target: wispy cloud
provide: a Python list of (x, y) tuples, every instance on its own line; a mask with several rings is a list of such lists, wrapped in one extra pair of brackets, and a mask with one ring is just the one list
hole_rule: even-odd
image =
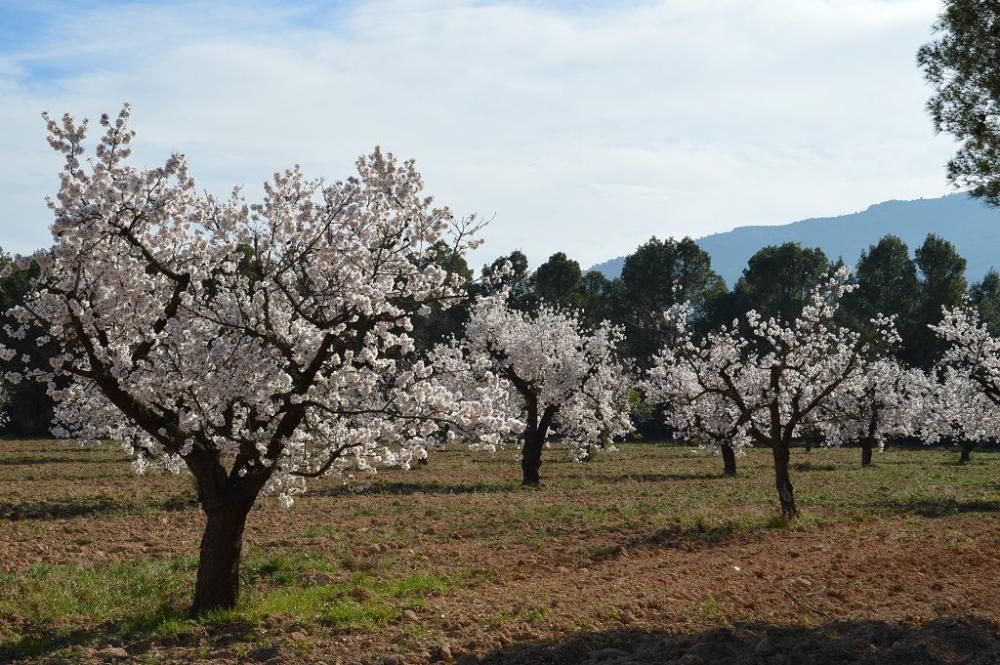
[(204, 187), (224, 193), (235, 183), (253, 186), (274, 170), (299, 162), (311, 173), (336, 178), (349, 174), (353, 158), (378, 144), (419, 162), (432, 193), (459, 212), (496, 213), (481, 259), (520, 247), (536, 262), (560, 249), (588, 264), (628, 251), (651, 235), (702, 235), (742, 224), (779, 223), (811, 215), (851, 211), (883, 199), (937, 195), (946, 191), (941, 166), (951, 150), (947, 139), (933, 136), (923, 110), (926, 92), (914, 63), (914, 50), (927, 39), (938, 4), (931, 0), (743, 0), (642, 2), (386, 1), (354, 3), (32, 3), (1, 5), (0, 22), (21, 36), (0, 49), (0, 201), (0, 246), (22, 252), (45, 243), (48, 215), (40, 199), (54, 188), (58, 159), (48, 151), (38, 113), (44, 109), (92, 116), (134, 102), (138, 158), (151, 165), (173, 150), (185, 151)]

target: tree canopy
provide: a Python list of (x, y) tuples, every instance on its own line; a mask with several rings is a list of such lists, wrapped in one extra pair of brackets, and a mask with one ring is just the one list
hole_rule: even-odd
[(803, 248), (799, 243), (789, 242), (781, 245), (764, 247), (752, 256), (734, 290), (740, 312), (753, 309), (765, 317), (775, 317), (784, 321), (794, 320), (809, 301), (814, 287), (830, 270), (830, 262), (820, 248)]
[(945, 0), (944, 9), (935, 25), (934, 39), (919, 49), (917, 60), (934, 92), (927, 104), (935, 129), (953, 135), (960, 145), (947, 166), (947, 177), (951, 182), (993, 205), (1000, 205), (1000, 3), (995, 0)]
[(668, 331), (660, 313), (680, 302), (690, 302), (694, 309), (693, 316), (699, 320), (704, 320), (712, 304), (726, 291), (724, 280), (711, 268), (711, 257), (690, 238), (660, 240), (654, 236), (625, 259), (620, 278), (614, 283), (614, 298), (618, 308), (615, 320), (624, 326), (630, 355), (642, 363), (647, 362), (663, 342)]

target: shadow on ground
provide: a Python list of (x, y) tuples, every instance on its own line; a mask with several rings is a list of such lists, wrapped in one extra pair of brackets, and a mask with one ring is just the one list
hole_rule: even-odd
[[(464, 655), (456, 661), (491, 665), (1000, 665), (1000, 626), (976, 617), (955, 616), (939, 618), (914, 626), (867, 620), (834, 622), (812, 628), (792, 628), (759, 623), (738, 624), (691, 634), (628, 628), (598, 632), (575, 633), (563, 639), (522, 642), (487, 653)], [(251, 640), (256, 631), (253, 625), (239, 623), (218, 625), (191, 633), (162, 639), (142, 635), (142, 626), (132, 626), (133, 639), (120, 639), (120, 626), (105, 625), (92, 630), (77, 630), (54, 638), (25, 638), (14, 644), (0, 645), (0, 662), (14, 662), (24, 657), (37, 658), (74, 646), (85, 650), (77, 655), (111, 661), (115, 656), (104, 657), (90, 645), (120, 644), (130, 657), (155, 652), (167, 662), (202, 662), (192, 655), (210, 645), (221, 647)], [(266, 648), (257, 648), (238, 662), (305, 663), (300, 646), (279, 638)], [(402, 662), (426, 663), (422, 657), (412, 661), (403, 657)], [(328, 662), (331, 654), (313, 654)], [(347, 663), (359, 654), (347, 654)]]
[(1000, 665), (1000, 634), (996, 625), (976, 617), (944, 617), (916, 626), (904, 626), (878, 621), (837, 622), (810, 629), (777, 627), (765, 624), (745, 624), (711, 630), (691, 635), (672, 635), (668, 633), (627, 628), (613, 631), (577, 634), (559, 642), (543, 641), (513, 645), (481, 656), (481, 665), (837, 665), (841, 664), (884, 665)]
[(22, 455), (20, 456), (10, 456), (0, 458), (0, 466), (37, 466), (55, 464), (77, 465), (88, 464), (118, 465), (130, 461), (126, 459), (109, 459), (78, 457), (71, 458), (63, 457), (46, 457), (38, 456)]
[[(242, 621), (222, 621), (213, 625), (210, 631), (200, 630), (182, 633), (163, 638), (153, 637), (153, 632), (167, 621), (184, 622), (188, 616), (175, 608), (166, 608), (134, 617), (126, 626), (111, 622), (89, 629), (74, 629), (66, 631), (53, 631), (47, 635), (25, 637), (7, 644), (0, 642), (0, 663), (5, 663), (56, 655), (56, 661), (46, 660), (42, 662), (91, 662), (95, 661), (110, 662), (121, 659), (120, 652), (109, 651), (109, 648), (126, 648), (127, 657), (143, 656), (155, 648), (197, 648), (205, 636), (214, 646), (241, 642), (250, 644), (257, 633), (257, 627)], [(73, 657), (57, 655), (74, 647), (81, 648)], [(248, 662), (258, 661), (254, 656), (265, 649), (248, 653)], [(183, 658), (180, 662), (202, 662), (197, 659)], [(280, 650), (272, 649), (276, 653)]]
[(381, 482), (346, 484), (334, 487), (315, 490), (309, 490), (306, 496), (324, 496), (328, 497), (347, 496), (390, 495), (435, 494), (467, 494), (512, 492), (521, 490), (520, 485), (509, 483), (475, 483), (458, 484), (431, 482), (400, 482)]
[(816, 463), (809, 461), (799, 462), (792, 465), (793, 470), (800, 473), (831, 471), (835, 471), (839, 469), (835, 464), (823, 463)]
[(103, 515), (145, 510), (168, 511), (168, 512), (185, 510), (199, 506), (194, 497), (173, 496), (162, 500), (154, 500), (142, 505), (123, 504), (115, 500), (102, 498), (82, 499), (66, 502), (0, 502), (0, 522), (5, 521), (87, 518)]
[(943, 517), (963, 513), (981, 512), (985, 513), (1000, 512), (1000, 501), (987, 500), (979, 501), (959, 501), (951, 499), (909, 499), (908, 500), (886, 501), (877, 505), (881, 509), (903, 514), (913, 514), (923, 517)]
[(619, 474), (599, 473), (588, 473), (586, 477), (588, 481), (601, 482), (658, 482), (712, 480), (721, 480), (731, 478), (721, 473), (689, 473), (685, 474), (671, 473), (630, 473), (624, 472)]

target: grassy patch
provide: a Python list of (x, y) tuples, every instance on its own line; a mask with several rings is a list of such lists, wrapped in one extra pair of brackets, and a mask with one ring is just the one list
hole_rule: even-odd
[[(400, 617), (404, 610), (423, 608), (428, 597), (445, 594), (457, 579), (423, 573), (388, 580), (345, 570), (316, 555), (291, 552), (274, 552), (253, 556), (243, 565), (241, 603), (235, 610), (212, 612), (191, 620), (186, 613), (194, 583), (196, 560), (191, 558), (157, 560), (87, 566), (35, 566), (23, 572), (0, 575), (0, 660), (49, 652), (76, 644), (100, 645), (109, 633), (128, 639), (143, 637), (171, 638), (205, 629), (217, 630), (233, 624), (255, 625), (265, 618), (276, 616), (288, 617), (304, 623), (316, 622), (340, 629), (373, 628)], [(44, 634), (23, 634), (3, 622), (4, 617), (16, 618), (22, 623), (46, 627)]]
[(497, 613), (487, 618), (487, 625), (499, 627), (511, 624), (516, 624), (525, 623), (529, 624), (540, 621), (547, 617), (550, 611), (549, 606), (542, 604), (537, 605), (528, 605), (524, 607), (518, 608)]
[(190, 558), (80, 567), (37, 565), (21, 573), (0, 576), (0, 616), (18, 616), (34, 622), (50, 624), (77, 623), (84, 620), (96, 623), (115, 622), (125, 634), (146, 626), (146, 617), (166, 614), (183, 605), (190, 595), (196, 562)]

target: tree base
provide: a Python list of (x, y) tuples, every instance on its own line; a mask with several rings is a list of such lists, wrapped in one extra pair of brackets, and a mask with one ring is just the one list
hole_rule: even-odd
[(247, 517), (253, 501), (232, 502), (205, 511), (206, 524), (201, 543), (195, 593), (190, 613), (195, 616), (214, 610), (235, 608), (238, 600), (240, 587), (240, 567), (242, 551), (242, 538)]

